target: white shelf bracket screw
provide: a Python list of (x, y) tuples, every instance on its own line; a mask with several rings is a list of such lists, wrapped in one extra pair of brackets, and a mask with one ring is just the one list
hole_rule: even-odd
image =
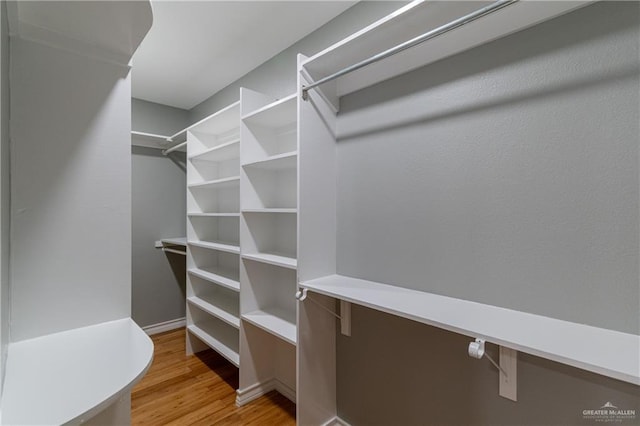
[(500, 346), (500, 365), (489, 355), (485, 351), (485, 341), (481, 339), (475, 339), (475, 341), (470, 343), (468, 349), (469, 356), (477, 359), (481, 359), (485, 356), (499, 371), (499, 395), (513, 401), (517, 401), (517, 351), (512, 349)]

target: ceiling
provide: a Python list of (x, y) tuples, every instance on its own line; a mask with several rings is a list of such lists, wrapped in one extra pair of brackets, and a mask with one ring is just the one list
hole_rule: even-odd
[(185, 109), (190, 109), (329, 21), (353, 5), (356, 1), (153, 1), (154, 21), (151, 29), (132, 59), (132, 97)]

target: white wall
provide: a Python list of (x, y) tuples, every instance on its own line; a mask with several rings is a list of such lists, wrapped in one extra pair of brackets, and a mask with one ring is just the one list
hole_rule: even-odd
[(185, 128), (189, 125), (189, 111), (139, 99), (132, 98), (132, 130), (147, 133), (170, 136)]
[(11, 52), (12, 216), (11, 242), (12, 246), (12, 342), (45, 334), (130, 316), (131, 284), (131, 235), (130, 82), (127, 68), (103, 62), (19, 39), (13, 39)]

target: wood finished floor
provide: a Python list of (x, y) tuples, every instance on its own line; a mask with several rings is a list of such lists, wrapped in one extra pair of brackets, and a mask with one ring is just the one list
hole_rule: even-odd
[(295, 425), (295, 404), (274, 391), (247, 405), (240, 408), (235, 405), (235, 391), (238, 386), (238, 369), (211, 349), (192, 356), (185, 356), (185, 329), (180, 329), (152, 336), (155, 347), (153, 363), (145, 377), (132, 390), (132, 425), (137, 426), (184, 425)]

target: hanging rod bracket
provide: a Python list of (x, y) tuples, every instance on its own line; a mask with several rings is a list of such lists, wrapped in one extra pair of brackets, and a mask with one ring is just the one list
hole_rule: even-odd
[(486, 357), (491, 363), (495, 367), (499, 370), (499, 395), (513, 401), (517, 401), (517, 351), (506, 347), (500, 346), (500, 363), (498, 364), (489, 354), (485, 352), (485, 340), (476, 338), (474, 342), (470, 342), (468, 348), (468, 355), (473, 358), (480, 359)]
[(296, 292), (295, 297), (299, 302), (303, 302), (308, 300), (329, 313), (341, 321), (341, 333), (347, 336), (351, 336), (351, 303), (340, 299), (340, 315), (323, 305), (309, 296), (307, 288), (302, 288)]

